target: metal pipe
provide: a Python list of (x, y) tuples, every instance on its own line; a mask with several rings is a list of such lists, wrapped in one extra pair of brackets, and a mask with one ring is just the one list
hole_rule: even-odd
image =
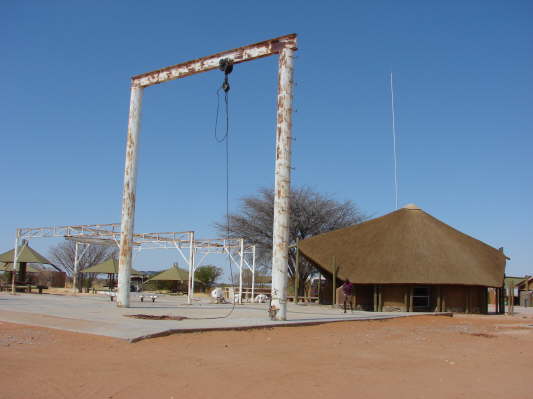
[(73, 282), (72, 291), (75, 296), (76, 293), (77, 283), (78, 267), (79, 267), (78, 250), (79, 244), (76, 240), (75, 245), (75, 254), (74, 263)]
[(191, 285), (191, 303), (192, 301), (194, 296), (195, 288), (195, 273), (197, 268), (196, 261), (196, 253), (197, 249), (194, 245), (192, 256), (192, 266)]
[(244, 249), (244, 239), (240, 238), (240, 262), (239, 266), (240, 270), (239, 279), (239, 296), (238, 303), (242, 305), (242, 300), (243, 280), (243, 269)]
[(16, 235), (14, 251), (13, 263), (12, 280), (11, 294), (14, 295), (16, 290), (15, 287), (16, 276), (17, 270), (17, 264), (19, 256), (19, 249), (20, 231), (18, 228), (16, 231)]
[(297, 304), (298, 302), (299, 279), (299, 238), (297, 238), (296, 241), (296, 246), (295, 263), (294, 284), (294, 303)]
[(193, 292), (194, 288), (193, 284), (194, 276), (194, 232), (190, 232), (189, 255), (189, 261), (188, 259), (189, 267), (188, 292), (187, 304), (192, 304)]
[(253, 245), (252, 250), (252, 294), (252, 302), (254, 302), (255, 296), (255, 269), (256, 247), (257, 246)]
[(288, 270), (289, 223), (290, 201), (290, 187), (292, 127), (293, 70), (294, 47), (285, 47), (280, 51), (279, 62), (278, 87), (277, 116), (276, 144), (275, 189), (273, 235), (272, 276), (272, 295), (271, 310), (275, 312), (273, 319), (278, 320), (287, 320), (287, 292)]
[(132, 255), (132, 246), (134, 225), (136, 190), (137, 164), (137, 157), (140, 128), (140, 121), (142, 102), (143, 88), (135, 85), (132, 85), (131, 92), (126, 151), (121, 223), (120, 248), (118, 281), (117, 304), (118, 307), (129, 307), (130, 280)]

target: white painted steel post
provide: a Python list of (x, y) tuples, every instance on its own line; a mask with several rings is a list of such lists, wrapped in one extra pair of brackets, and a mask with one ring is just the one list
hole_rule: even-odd
[(190, 247), (189, 254), (189, 261), (188, 259), (189, 267), (188, 296), (187, 301), (189, 305), (192, 304), (193, 291), (194, 269), (194, 232), (190, 232), (189, 247)]
[(254, 302), (255, 296), (255, 258), (256, 252), (256, 248), (255, 244), (252, 248), (252, 286), (251, 290), (252, 302)]
[(192, 261), (192, 267), (191, 286), (191, 301), (193, 300), (195, 289), (195, 274), (197, 266), (196, 263), (196, 252), (197, 250), (194, 246)]
[(272, 298), (270, 314), (274, 320), (286, 320), (287, 298), (288, 266), (289, 226), (290, 198), (291, 145), (293, 82), (293, 68), (294, 48), (285, 47), (280, 51), (279, 64), (277, 114), (276, 147), (275, 180), (274, 216), (273, 231), (272, 281)]
[(15, 286), (16, 277), (17, 269), (17, 263), (19, 256), (19, 247), (20, 235), (20, 231), (18, 228), (16, 231), (16, 237), (14, 251), (13, 263), (12, 274), (12, 281), (11, 294), (14, 295), (16, 291)]
[(132, 257), (132, 246), (134, 227), (135, 206), (136, 194), (137, 160), (138, 145), (139, 137), (143, 88), (136, 85), (132, 85), (131, 92), (126, 151), (122, 208), (120, 244), (117, 302), (117, 307), (129, 307), (130, 280)]
[(76, 240), (75, 245), (75, 254), (74, 265), (73, 280), (73, 284), (72, 291), (74, 295), (76, 294), (77, 278), (78, 274), (79, 260), (78, 258), (79, 254), (78, 255), (79, 249), (79, 244)]
[(244, 264), (243, 266), (244, 254), (244, 239), (240, 238), (240, 263), (239, 268), (240, 266), (239, 283), (239, 296), (238, 303), (242, 305), (242, 300), (243, 280), (243, 270)]

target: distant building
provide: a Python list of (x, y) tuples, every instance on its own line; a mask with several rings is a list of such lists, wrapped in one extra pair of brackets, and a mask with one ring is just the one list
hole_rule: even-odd
[(518, 297), (519, 305), (525, 307), (533, 307), (533, 276), (526, 276), (523, 280), (516, 285), (518, 293)]
[(326, 279), (320, 293), (320, 302), (326, 304), (332, 301), (332, 280), (334, 263), (338, 269), (335, 285), (339, 287), (346, 278), (354, 284), (354, 301), (357, 309), (379, 311), (444, 311), (474, 313), (487, 313), (489, 287), (496, 288), (500, 312), (502, 308), (504, 275), (506, 259), (503, 249), (498, 250), (447, 225), (412, 204), (386, 215), (352, 226), (319, 235), (300, 241), (299, 246), (300, 253), (316, 265)]

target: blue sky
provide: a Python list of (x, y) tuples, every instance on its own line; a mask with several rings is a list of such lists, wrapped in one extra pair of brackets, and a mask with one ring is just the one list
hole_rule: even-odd
[[(327, 2), (159, 2), (123, 1), (105, 2), (3, 1), (0, 6), (0, 71), (3, 78), (0, 100), (0, 130), (3, 152), (0, 162), (3, 190), (0, 200), (0, 251), (12, 248), (17, 227), (119, 222), (131, 76), (217, 52), (290, 33), (299, 33), (299, 49), (295, 69), (293, 185), (306, 185), (341, 200), (352, 200), (369, 216), (379, 216), (394, 210), (394, 194), (389, 73), (394, 72), (399, 160), (400, 205), (413, 202), (446, 223), (493, 246), (503, 246), (510, 257), (507, 274), (533, 274), (533, 167), (533, 24), (533, 3), (526, 1), (492, 2), (483, 1)], [(141, 137), (136, 228), (138, 232), (195, 230), (202, 238), (215, 236), (213, 222), (222, 220), (225, 210), (225, 148), (213, 139), (216, 91), (224, 76), (215, 71), (145, 89)], [(273, 183), (277, 58), (271, 57), (236, 66), (230, 78), (231, 158), (230, 205), (237, 210), (240, 198)], [(150, 252), (137, 258), (136, 268), (159, 269), (178, 259), (176, 253)], [(31, 245), (45, 252), (53, 240), (35, 240)]]

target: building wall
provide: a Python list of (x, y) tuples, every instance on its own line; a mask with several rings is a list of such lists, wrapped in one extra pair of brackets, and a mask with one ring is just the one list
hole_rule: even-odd
[(406, 311), (405, 300), (405, 295), (408, 291), (408, 287), (403, 285), (382, 285), (380, 288), (382, 299), (382, 310), (386, 312), (395, 311)]
[[(430, 312), (437, 311), (463, 313), (486, 313), (487, 309), (488, 291), (486, 287), (476, 286), (442, 285), (420, 286), (421, 287), (429, 287), (429, 304), (426, 310)], [(400, 311), (404, 312), (409, 311), (411, 302), (410, 296), (417, 285), (360, 285), (354, 284), (355, 292), (354, 302), (356, 310), (362, 310), (373, 311), (376, 305), (378, 311), (383, 311), (387, 312), (396, 311)], [(332, 289), (330, 280), (325, 289), (321, 293), (320, 304), (331, 304)], [(344, 302), (344, 296), (341, 289), (337, 287), (337, 305), (342, 306)]]

